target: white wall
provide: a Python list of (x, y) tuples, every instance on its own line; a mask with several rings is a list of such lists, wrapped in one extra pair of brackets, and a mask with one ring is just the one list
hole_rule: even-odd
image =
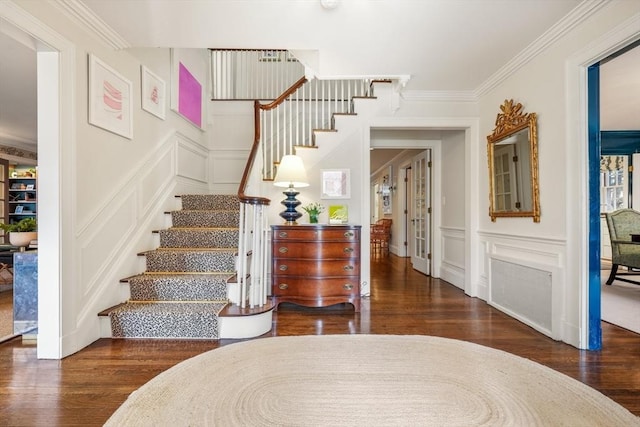
[[(60, 67), (60, 102), (60, 121), (56, 123), (57, 111), (39, 112), (39, 178), (40, 182), (39, 217), (40, 256), (38, 357), (61, 358), (78, 350), (100, 337), (97, 312), (124, 300), (129, 292), (118, 282), (122, 278), (145, 270), (136, 252), (155, 248), (156, 244), (150, 231), (165, 224), (164, 211), (176, 206), (175, 193), (202, 192), (208, 190), (208, 151), (203, 132), (169, 110), (164, 121), (141, 109), (140, 86), (140, 67), (142, 62), (169, 84), (170, 80), (169, 50), (153, 49), (146, 52), (115, 51), (81, 26), (69, 21), (53, 3), (18, 1), (13, 3), (4, 2), (0, 16), (49, 45), (62, 50), (58, 60), (48, 54), (47, 66)], [(128, 139), (88, 124), (88, 53), (94, 54), (132, 83), (133, 139)]]
[[(541, 269), (552, 273), (553, 311), (553, 325), (549, 333), (554, 338), (582, 347), (586, 346), (586, 312), (585, 297), (587, 284), (586, 243), (586, 150), (585, 123), (584, 102), (572, 100), (571, 96), (581, 90), (584, 101), (586, 86), (578, 80), (579, 70), (572, 58), (588, 46), (610, 37), (607, 33), (631, 17), (640, 13), (640, 2), (612, 2), (561, 38), (489, 92), (480, 97), (480, 135), (488, 135), (492, 132), (499, 107), (507, 98), (523, 104), (525, 111), (538, 113), (538, 128), (541, 216), (540, 223), (535, 223), (529, 218), (499, 218), (493, 223), (486, 214), (488, 208), (488, 197), (480, 198), (479, 227), (481, 238), (482, 275), (489, 294), (491, 284), (490, 259), (505, 259), (516, 264)], [(481, 194), (488, 194), (487, 174), (480, 174), (477, 189)], [(480, 154), (480, 162), (486, 165), (486, 151)], [(640, 32), (640, 26), (634, 24), (637, 38)], [(522, 319), (534, 327), (540, 327), (524, 318)], [(605, 50), (611, 46), (603, 46), (599, 49)], [(550, 307), (537, 307), (544, 311)]]
[(222, 102), (209, 102), (211, 127), (208, 133), (209, 145), (214, 154), (210, 159), (210, 168), (212, 172), (212, 192), (222, 194), (236, 194), (254, 138), (254, 109), (253, 102), (243, 101), (226, 101)]

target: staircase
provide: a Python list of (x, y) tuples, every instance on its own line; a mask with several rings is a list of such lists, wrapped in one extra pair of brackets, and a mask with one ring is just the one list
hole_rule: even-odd
[[(146, 272), (120, 280), (130, 286), (130, 300), (99, 314), (109, 319), (110, 336), (114, 338), (210, 339), (245, 337), (244, 329), (260, 334), (271, 329), (270, 307), (263, 308), (262, 314), (268, 314), (267, 319), (260, 320), (259, 312), (246, 313), (248, 321), (258, 321), (266, 326), (249, 325), (245, 328), (234, 319), (230, 320), (234, 325), (224, 329), (222, 317), (228, 304), (228, 287), (235, 274), (235, 266), (239, 236), (239, 203), (236, 195), (180, 195), (182, 209), (170, 212), (172, 227), (159, 231), (159, 248), (139, 254), (145, 257)], [(232, 313), (235, 319), (240, 313)], [(221, 334), (223, 329), (228, 337)]]
[[(256, 134), (237, 195), (180, 195), (182, 209), (170, 212), (172, 227), (157, 232), (159, 236), (159, 248), (138, 254), (145, 257), (146, 272), (121, 280), (130, 286), (130, 299), (126, 302), (101, 312), (101, 336), (117, 338), (196, 339), (240, 339), (260, 336), (271, 330), (273, 305), (268, 297), (269, 293), (268, 211), (270, 200), (262, 196), (261, 185), (270, 179), (275, 161), (264, 158), (265, 152), (281, 155), (293, 151), (303, 159), (307, 168), (318, 168), (328, 155), (346, 160), (359, 157), (359, 133), (362, 121), (394, 106), (398, 96), (387, 80), (371, 82), (379, 87), (373, 97), (373, 85), (367, 91), (367, 96), (351, 96), (347, 112), (332, 111), (329, 125), (301, 127), (312, 132), (311, 143), (293, 144), (294, 137), (281, 138), (279, 126), (274, 126), (276, 133), (266, 139), (262, 123), (269, 122), (279, 123), (279, 119), (262, 118), (262, 110), (269, 111), (283, 105), (282, 101), (296, 90), (295, 86), (276, 103), (264, 105), (255, 101)], [(249, 182), (258, 195), (248, 195)], [(286, 146), (272, 146), (283, 139), (288, 141)], [(316, 96), (314, 100), (321, 108), (325, 103)], [(253, 165), (259, 152), (263, 156)], [(368, 288), (362, 287), (363, 293), (368, 293)], [(260, 147), (266, 144), (271, 147), (264, 149)], [(302, 78), (296, 85), (305, 83)]]

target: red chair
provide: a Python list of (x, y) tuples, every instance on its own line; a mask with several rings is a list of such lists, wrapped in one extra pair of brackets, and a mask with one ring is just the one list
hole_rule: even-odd
[(374, 254), (389, 255), (389, 247), (391, 236), (391, 231), (392, 219), (379, 219), (375, 224), (371, 224), (370, 238), (371, 246), (371, 253)]

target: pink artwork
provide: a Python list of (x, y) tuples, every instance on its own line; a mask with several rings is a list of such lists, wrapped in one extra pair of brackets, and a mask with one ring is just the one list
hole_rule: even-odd
[(180, 61), (179, 66), (178, 108), (178, 112), (198, 127), (201, 127), (202, 123), (202, 89), (201, 85), (185, 66)]
[(122, 92), (113, 86), (108, 80), (103, 80), (103, 100), (105, 111), (113, 115), (117, 120), (122, 120)]
[(132, 139), (132, 83), (111, 67), (92, 54), (89, 54), (89, 123), (108, 131), (127, 138)]

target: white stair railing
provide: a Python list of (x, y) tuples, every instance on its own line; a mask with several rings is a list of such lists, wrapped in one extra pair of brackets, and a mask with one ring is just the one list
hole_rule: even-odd
[[(237, 270), (237, 288), (231, 300), (242, 308), (265, 306), (269, 292), (268, 270), (269, 262), (267, 205), (271, 204), (269, 198), (247, 195), (250, 177), (272, 179), (275, 175), (275, 166), (285, 154), (293, 154), (296, 146), (313, 146), (313, 130), (333, 128), (333, 118), (335, 114), (351, 114), (353, 110), (353, 99), (357, 97), (373, 97), (371, 80), (305, 80), (303, 67), (285, 51), (275, 50), (211, 50), (212, 100), (233, 99), (254, 99), (254, 140), (238, 191), (238, 196), (241, 204)], [(267, 104), (262, 104), (260, 100), (274, 100)], [(253, 172), (254, 167), (260, 166), (260, 171)], [(259, 154), (259, 163), (254, 163)]]
[(261, 110), (260, 128), (263, 166), (263, 179), (272, 179), (275, 175), (275, 166), (284, 155), (293, 154), (295, 146), (313, 146), (312, 131), (322, 129), (333, 129), (332, 117), (336, 114), (349, 114), (353, 112), (352, 101), (354, 97), (373, 97), (371, 80), (321, 80), (315, 79), (305, 83), (275, 108)]
[(260, 307), (267, 303), (268, 291), (267, 274), (268, 258), (267, 237), (268, 222), (265, 210), (267, 205), (260, 204), (240, 203), (240, 220), (239, 231), (240, 235), (238, 249), (237, 276), (237, 283), (236, 294), (232, 301), (242, 308), (251, 307)]
[(305, 74), (304, 66), (286, 50), (273, 49), (269, 50), (247, 49), (210, 49), (211, 100), (274, 100)]

